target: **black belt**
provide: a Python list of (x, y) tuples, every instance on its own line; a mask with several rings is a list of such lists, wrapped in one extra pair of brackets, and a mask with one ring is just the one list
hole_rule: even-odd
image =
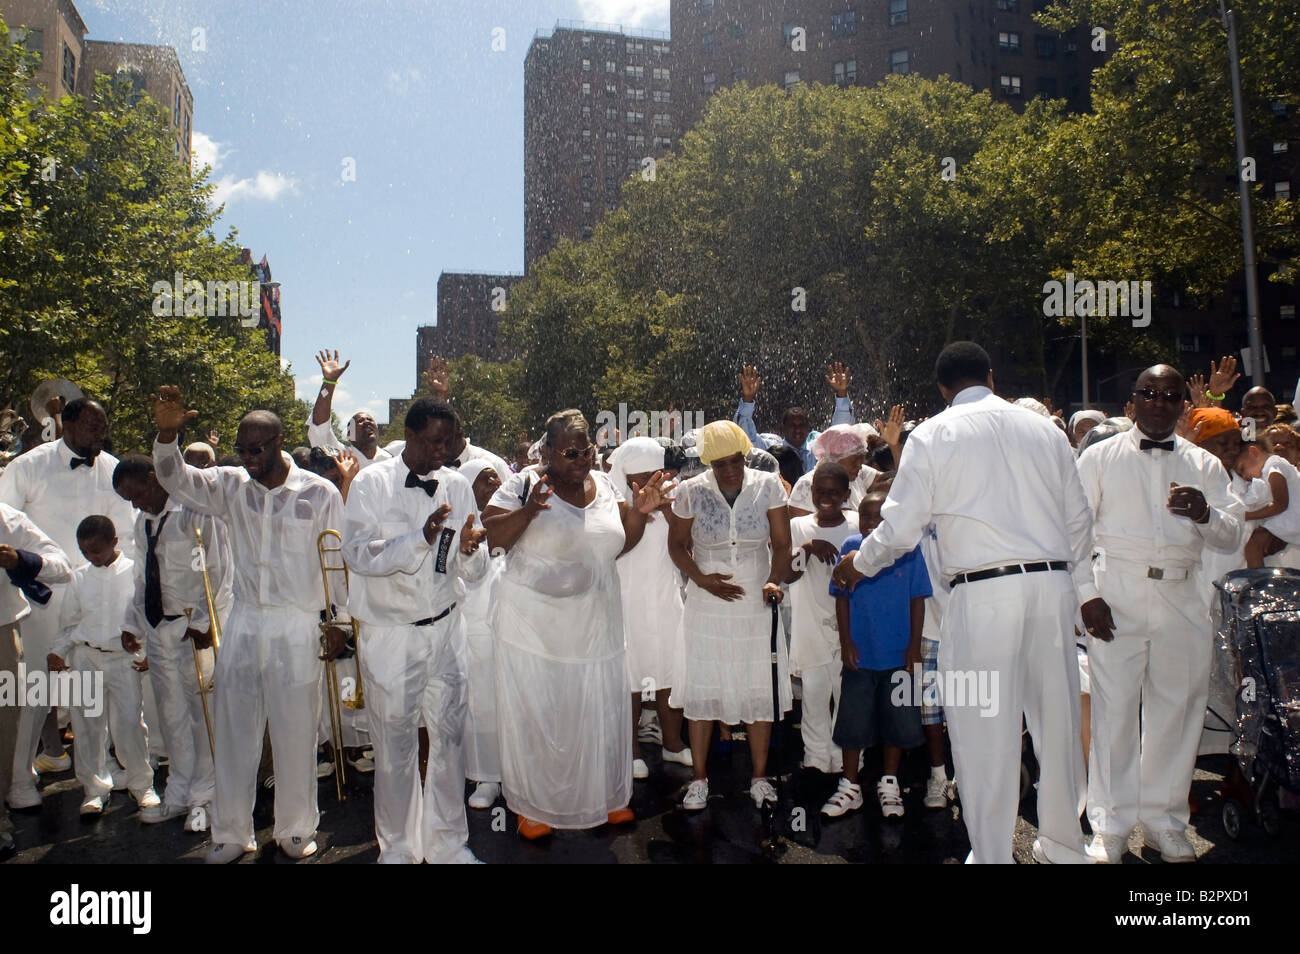
[(174, 614), (172, 615), (164, 615), (162, 619), (166, 622), (170, 622), (182, 618), (182, 614)]
[(436, 616), (426, 618), (410, 624), (418, 627), (431, 625), (447, 617), (455, 608), (457, 604), (453, 603)]
[(1068, 569), (1068, 561), (1041, 561), (1008, 565), (1002, 567), (960, 574), (951, 580), (950, 587), (954, 587), (962, 583), (973, 582), (1011, 575), (1052, 571), (1064, 571)]

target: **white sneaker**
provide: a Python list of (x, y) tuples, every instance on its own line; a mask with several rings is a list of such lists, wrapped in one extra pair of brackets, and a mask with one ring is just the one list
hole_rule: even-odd
[(33, 785), (25, 788), (11, 787), (6, 802), (11, 809), (22, 810), (36, 808), (42, 805), (42, 797), (37, 787)]
[(158, 809), (163, 803), (152, 787), (151, 787), (138, 794), (132, 793), (138, 807), (142, 811)]
[(102, 814), (109, 799), (108, 795), (102, 796), (94, 796), (86, 798), (81, 805), (78, 813), (83, 816), (97, 816)]
[(1106, 834), (1098, 832), (1094, 834), (1085, 849), (1088, 856), (1098, 863), (1109, 864), (1120, 864), (1127, 849), (1128, 836), (1117, 834)]
[(677, 752), (672, 752), (666, 749), (662, 749), (662, 760), (666, 763), (674, 763), (689, 766), (693, 766), (693, 758), (691, 749), (688, 746)]
[[(319, 761), (316, 765), (316, 770), (315, 772), (317, 779), (323, 779), (331, 777), (335, 771), (335, 767), (333, 761)], [(273, 775), (267, 782), (267, 788), (273, 787)]]
[(38, 773), (59, 773), (71, 769), (71, 758), (64, 749), (60, 756), (52, 757), (43, 750), (34, 761), (33, 766)]
[(767, 778), (756, 778), (751, 781), (750, 795), (757, 807), (761, 809), (764, 805), (775, 805), (778, 799), (776, 790)]
[(947, 807), (949, 782), (945, 777), (937, 777), (932, 774), (928, 780), (923, 803), (926, 808), (933, 809), (941, 809)]
[(490, 809), (500, 794), (500, 784), (493, 782), (479, 782), (467, 802), (469, 807), (475, 809)]
[(346, 761), (348, 766), (360, 774), (366, 774), (373, 773), (375, 769), (374, 759), (363, 754), (356, 759), (347, 758)]
[(633, 766), (632, 770), (634, 779), (640, 780), (648, 778), (650, 774), (647, 763), (642, 759), (638, 758), (633, 760)]
[(226, 864), (237, 860), (244, 854), (254, 852), (258, 849), (255, 841), (251, 841), (245, 845), (240, 845), (236, 843), (216, 843), (211, 846), (204, 859), (206, 864)]
[(904, 816), (904, 808), (897, 776), (887, 775), (881, 778), (877, 785), (877, 794), (882, 814), (884, 818), (899, 817)]
[(209, 830), (208, 810), (206, 805), (193, 806), (189, 811), (189, 815), (183, 825), (183, 829), (188, 832), (205, 832)]
[(704, 809), (707, 805), (709, 791), (707, 779), (693, 779), (682, 802), (683, 809), (687, 811), (699, 811)]
[(850, 811), (854, 811), (863, 807), (864, 801), (860, 785), (841, 777), (836, 791), (822, 808), (821, 813), (829, 817), (839, 817)]
[(165, 802), (149, 807), (141, 807), (140, 814), (140, 821), (144, 824), (157, 824), (188, 813), (187, 807), (182, 805), (175, 805)]
[(1144, 841), (1147, 847), (1160, 851), (1161, 860), (1166, 863), (1190, 863), (1196, 860), (1195, 850), (1183, 831), (1168, 829), (1152, 832), (1144, 829)]
[(485, 864), (482, 860), (477, 858), (467, 846), (462, 848), (454, 858), (446, 863), (451, 864)]
[[(1066, 864), (1095, 864), (1095, 859), (1085, 851), (1081, 852), (1076, 850), (1065, 849), (1053, 842), (1045, 843), (1040, 839), (1035, 839), (1032, 845), (1032, 855), (1036, 863), (1057, 865)], [(1048, 844), (1051, 844), (1051, 852), (1048, 851)]]
[(279, 845), (281, 849), (288, 857), (299, 860), (315, 855), (318, 847), (314, 838), (295, 836), (287, 841), (280, 841)]

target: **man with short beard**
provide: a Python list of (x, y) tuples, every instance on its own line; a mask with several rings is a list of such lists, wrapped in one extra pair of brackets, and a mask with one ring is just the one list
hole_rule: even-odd
[[(1254, 419), (1256, 434), (1261, 435), (1267, 427), (1274, 423), (1278, 414), (1274, 395), (1266, 388), (1259, 386), (1251, 389), (1244, 395), (1239, 416), (1244, 423), (1247, 419)], [(1247, 439), (1255, 440), (1256, 435), (1247, 433)]]
[[(16, 459), (0, 475), (0, 502), (20, 510), (66, 553), (74, 570), (86, 563), (77, 545), (76, 528), (83, 518), (96, 514), (107, 516), (120, 531), (123, 554), (132, 559), (136, 556), (131, 538), (136, 511), (113, 491), (112, 476), (118, 460), (104, 449), (110, 431), (104, 407), (91, 399), (80, 398), (68, 403), (62, 412), (63, 438), (37, 446)], [(7, 797), (10, 807), (17, 809), (37, 808), (42, 800), (36, 785), (39, 771), (65, 771), (71, 762), (64, 750), (55, 720), (47, 718), (49, 707), (23, 707), (20, 713), (11, 784)], [(54, 586), (49, 603), (34, 605), (23, 626), (24, 656), (28, 668), (46, 670), (46, 658), (58, 634), (63, 588)], [(37, 757), (38, 742), (45, 750)]]

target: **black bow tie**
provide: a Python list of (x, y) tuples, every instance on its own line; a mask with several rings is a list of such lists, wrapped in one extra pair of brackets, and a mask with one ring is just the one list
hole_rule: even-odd
[(433, 497), (438, 487), (438, 481), (435, 479), (424, 480), (409, 472), (404, 484), (405, 488), (413, 488), (418, 487), (426, 492), (429, 497)]
[(1145, 439), (1141, 439), (1139, 446), (1141, 451), (1148, 451), (1154, 449), (1160, 449), (1173, 452), (1176, 443), (1172, 440), (1163, 442)]
[(93, 467), (94, 459), (93, 457), (74, 457), (70, 460), (70, 469), (75, 470), (80, 466)]
[(457, 459), (447, 462), (444, 466), (453, 469), (458, 469), (461, 467), (462, 463), (461, 459), (457, 458)]

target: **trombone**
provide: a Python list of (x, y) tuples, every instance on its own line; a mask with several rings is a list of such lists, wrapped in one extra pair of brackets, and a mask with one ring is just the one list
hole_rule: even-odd
[(215, 761), (215, 749), (213, 727), (208, 702), (208, 696), (214, 689), (216, 661), (221, 637), (221, 629), (206, 560), (206, 549), (201, 527), (196, 527), (194, 532), (197, 541), (200, 569), (204, 585), (206, 604), (210, 622), (212, 641), (214, 680), (205, 686), (200, 663), (199, 648), (192, 642), (195, 669), (210, 748), (210, 752)]
[[(343, 738), (342, 708), (357, 710), (365, 708), (365, 704), (360, 661), (359, 630), (355, 618), (348, 621), (352, 632), (351, 643), (357, 666), (356, 690), (351, 698), (343, 699), (338, 678), (336, 660), (327, 660), (325, 676), (328, 706), (331, 725), (331, 741), (335, 765), (336, 788), (339, 800), (347, 800), (343, 790), (345, 765)], [(330, 573), (342, 573), (344, 585), (348, 582), (348, 568), (342, 558), (341, 535), (337, 530), (328, 529), (319, 534), (317, 544), (326, 608), (325, 618), (320, 622), (322, 647), (326, 647), (325, 630), (339, 625), (335, 605), (331, 597)], [(331, 555), (338, 555), (337, 562), (331, 562)], [(327, 538), (333, 538), (334, 544), (327, 543)]]

